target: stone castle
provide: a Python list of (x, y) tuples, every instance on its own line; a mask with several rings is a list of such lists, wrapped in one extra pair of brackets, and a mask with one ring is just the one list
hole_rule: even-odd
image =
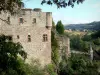
[[(10, 36), (10, 40), (14, 41), (15, 42), (20, 42), (22, 45), (25, 51), (26, 53), (27, 51), (27, 58), (26, 62), (31, 62), (32, 59), (39, 59), (41, 65), (43, 66), (48, 64), (51, 63), (51, 36), (52, 20), (52, 13), (50, 12), (42, 12), (41, 9), (37, 8), (33, 9), (22, 9), (20, 13), (20, 14), (12, 16), (8, 13), (5, 14), (3, 11), (0, 15), (0, 34), (3, 34), (7, 36)], [(66, 40), (65, 42), (67, 43), (66, 49), (67, 48), (66, 50), (69, 51), (69, 44)]]
[(7, 13), (8, 14), (2, 13), (0, 14), (0, 18), (2, 18), (2, 20), (0, 20), (0, 34), (3, 34), (11, 37), (11, 39), (15, 42), (20, 42), (22, 45), (25, 51), (27, 52), (28, 60), (25, 60), (29, 62), (30, 60), (34, 58), (35, 59), (39, 59), (39, 60), (43, 66), (44, 65), (49, 64), (51, 61), (51, 35), (52, 19), (52, 13), (50, 12), (42, 12), (41, 9), (37, 8), (33, 9), (34, 10), (30, 9), (22, 9), (20, 14), (13, 16), (12, 16)]

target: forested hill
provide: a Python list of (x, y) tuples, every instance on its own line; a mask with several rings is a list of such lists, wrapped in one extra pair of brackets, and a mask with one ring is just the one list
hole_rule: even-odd
[(94, 22), (82, 24), (73, 24), (65, 25), (65, 29), (80, 30), (92, 30), (92, 31), (96, 30), (100, 30), (100, 21), (96, 22), (98, 21), (94, 21)]

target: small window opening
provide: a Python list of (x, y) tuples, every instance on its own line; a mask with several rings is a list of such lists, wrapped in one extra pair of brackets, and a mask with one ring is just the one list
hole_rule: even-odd
[(23, 23), (23, 18), (21, 16), (20, 20), (20, 23)]
[(33, 18), (33, 24), (36, 23), (36, 18)]
[(43, 40), (44, 42), (48, 41), (48, 39), (47, 34), (43, 34)]
[(10, 23), (10, 17), (7, 18), (9, 25)]
[(12, 41), (12, 39), (13, 41), (12, 36), (7, 36), (8, 41)]
[(18, 40), (20, 38), (18, 34), (17, 37)]
[(32, 36), (28, 35), (28, 42), (31, 42), (31, 37)]

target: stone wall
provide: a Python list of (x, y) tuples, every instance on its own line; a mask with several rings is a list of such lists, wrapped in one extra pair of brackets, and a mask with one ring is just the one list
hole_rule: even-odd
[[(52, 14), (50, 12), (46, 12), (34, 11), (31, 9), (23, 9), (20, 14), (12, 16), (7, 13), (4, 13), (0, 14), (0, 18), (2, 18), (2, 19), (7, 21), (7, 18), (10, 17), (10, 24), (7, 23), (1, 20), (0, 21), (0, 34), (3, 34), (12, 36), (14, 42), (20, 42), (22, 45), (24, 49), (27, 53), (28, 55), (28, 59), (25, 61), (29, 63), (32, 59), (39, 59), (40, 62), (42, 66), (43, 66), (50, 63), (51, 61), (51, 34), (52, 18)], [(47, 34), (47, 41), (43, 41), (43, 35), (46, 34)], [(29, 43), (28, 40), (28, 35), (30, 35), (31, 40)], [(20, 18), (23, 18), (23, 23), (20, 23)], [(36, 19), (36, 23), (33, 23), (34, 18)], [(46, 28), (47, 25), (50, 28)]]
[(67, 60), (69, 56), (70, 57), (71, 54), (70, 49), (70, 39), (64, 35), (60, 35), (58, 36), (57, 37), (57, 38), (59, 46), (59, 52), (60, 56), (59, 63), (61, 61), (63, 56), (66, 56)]

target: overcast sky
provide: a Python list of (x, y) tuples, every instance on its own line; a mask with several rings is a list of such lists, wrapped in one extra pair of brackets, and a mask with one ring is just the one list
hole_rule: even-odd
[(52, 5), (46, 5), (48, 4), (41, 5), (41, 0), (24, 0), (25, 6), (27, 8), (33, 8), (31, 9), (37, 8), (41, 8), (43, 12), (52, 12), (53, 19), (56, 23), (59, 19), (60, 20), (64, 23), (62, 24), (71, 24), (76, 23), (74, 24), (79, 23), (87, 23), (95, 21), (100, 21), (100, 0), (86, 0), (82, 3), (84, 4), (78, 4), (80, 5), (75, 4), (74, 8), (69, 7), (57, 9), (58, 8), (54, 5), (50, 6)]

